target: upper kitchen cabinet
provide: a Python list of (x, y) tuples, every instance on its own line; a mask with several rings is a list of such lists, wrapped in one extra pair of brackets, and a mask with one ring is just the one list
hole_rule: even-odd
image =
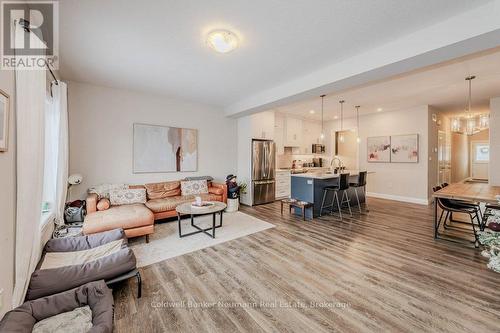
[(285, 123), (285, 119), (283, 115), (275, 112), (274, 138), (274, 139), (276, 146), (276, 152), (279, 156), (280, 155), (284, 154), (284, 141)]
[(303, 135), (302, 130), (302, 120), (300, 119), (289, 117), (285, 117), (285, 125), (284, 146), (291, 147), (302, 147), (302, 141)]
[(259, 139), (274, 140), (275, 124), (275, 116), (273, 111), (264, 111), (266, 112), (261, 112), (250, 116), (251, 122), (251, 128), (252, 138)]
[(312, 145), (321, 143), (319, 137), (321, 133), (321, 124), (313, 121), (303, 121), (303, 142), (300, 148), (302, 154), (312, 154)]

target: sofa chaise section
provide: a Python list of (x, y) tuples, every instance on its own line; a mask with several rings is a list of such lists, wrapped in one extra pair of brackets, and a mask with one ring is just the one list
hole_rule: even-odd
[(146, 241), (149, 241), (148, 236), (154, 232), (154, 214), (142, 203), (113, 206), (106, 210), (98, 211), (97, 206), (98, 198), (97, 194), (89, 194), (86, 200), (87, 215), (85, 217), (83, 228), (83, 233), (87, 235), (119, 228), (124, 229), (126, 236), (130, 238), (133, 237), (146, 236)]

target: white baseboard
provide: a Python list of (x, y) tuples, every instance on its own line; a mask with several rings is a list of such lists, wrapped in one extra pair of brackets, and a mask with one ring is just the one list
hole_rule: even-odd
[(423, 205), (429, 205), (430, 203), (428, 199), (422, 199), (418, 198), (401, 196), (386, 194), (381, 193), (367, 192), (367, 196), (370, 197), (385, 199), (397, 201), (405, 202)]

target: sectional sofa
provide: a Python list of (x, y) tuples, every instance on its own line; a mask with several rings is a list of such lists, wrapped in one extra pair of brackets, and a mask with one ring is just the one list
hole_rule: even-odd
[(99, 210), (99, 197), (96, 193), (89, 194), (86, 200), (86, 204), (87, 214), (84, 221), (83, 230), (83, 234), (91, 234), (119, 228), (124, 229), (125, 233), (128, 238), (141, 236), (146, 236), (146, 242), (149, 242), (149, 235), (154, 232), (154, 221), (176, 216), (176, 207), (181, 204), (187, 202), (191, 202), (198, 195), (205, 201), (214, 201), (227, 202), (227, 186), (209, 181), (207, 183), (208, 193), (202, 193), (195, 195), (191, 194), (187, 195), (182, 193), (181, 188), (181, 181), (167, 181), (169, 182), (152, 183), (141, 185), (132, 185), (128, 187), (131, 189), (145, 189), (146, 193), (146, 199), (145, 203), (140, 203), (117, 205), (113, 205), (106, 209)]

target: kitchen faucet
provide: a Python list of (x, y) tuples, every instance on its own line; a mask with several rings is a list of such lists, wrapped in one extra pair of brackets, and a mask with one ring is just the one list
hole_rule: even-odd
[(332, 168), (334, 166), (334, 162), (337, 161), (338, 161), (338, 166), (335, 167), (334, 170), (342, 170), (343, 164), (343, 163), (340, 158), (339, 158), (336, 156), (332, 159), (330, 167)]

